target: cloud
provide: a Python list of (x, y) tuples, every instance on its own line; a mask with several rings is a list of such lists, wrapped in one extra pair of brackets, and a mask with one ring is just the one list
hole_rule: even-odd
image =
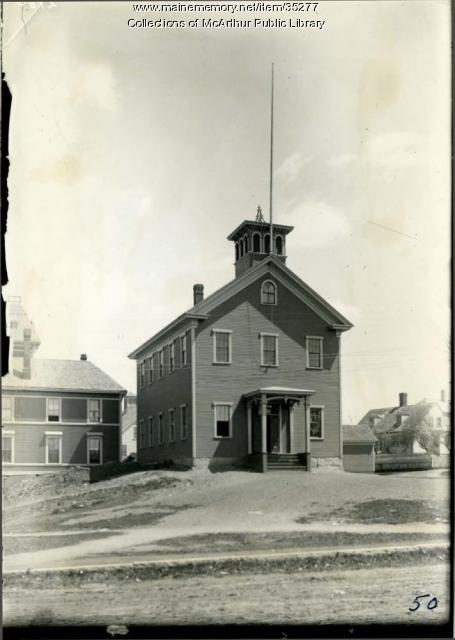
[(289, 183), (294, 181), (298, 176), (303, 166), (309, 162), (311, 158), (303, 158), (299, 152), (295, 152), (287, 157), (282, 164), (278, 168), (275, 173), (276, 176), (282, 178), (284, 181)]
[(327, 247), (337, 244), (344, 238), (349, 236), (351, 229), (350, 222), (342, 212), (331, 205), (323, 201), (313, 200), (309, 200), (294, 208), (286, 217), (286, 224), (293, 224), (296, 228), (298, 239), (295, 238), (300, 245), (306, 247)]

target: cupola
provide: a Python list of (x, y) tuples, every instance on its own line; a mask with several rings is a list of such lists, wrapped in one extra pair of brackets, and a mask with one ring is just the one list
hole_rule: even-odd
[(244, 220), (227, 238), (235, 243), (235, 269), (236, 277), (240, 276), (247, 270), (268, 256), (272, 254), (277, 258), (284, 262), (286, 261), (286, 235), (293, 230), (292, 226), (277, 224), (271, 225), (265, 221), (259, 206), (255, 220)]

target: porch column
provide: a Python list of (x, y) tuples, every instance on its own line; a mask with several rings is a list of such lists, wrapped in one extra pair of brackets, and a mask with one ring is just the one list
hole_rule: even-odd
[(295, 449), (294, 442), (294, 411), (295, 407), (294, 403), (293, 403), (289, 405), (289, 436), (290, 434), (289, 443), (290, 453), (294, 453)]
[(250, 455), (252, 452), (252, 403), (248, 401), (247, 408), (247, 423), (248, 445), (248, 454)]
[(267, 472), (267, 398), (266, 394), (261, 394), (261, 463), (260, 467), (262, 472)]
[(306, 451), (307, 471), (311, 471), (311, 451), (310, 428), (310, 408), (308, 404), (308, 397), (306, 396), (304, 397), (305, 417), (305, 431)]

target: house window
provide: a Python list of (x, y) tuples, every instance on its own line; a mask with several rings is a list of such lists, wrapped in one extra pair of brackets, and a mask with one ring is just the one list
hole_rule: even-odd
[(57, 398), (48, 398), (47, 405), (47, 418), (49, 422), (60, 422), (60, 400)]
[(97, 423), (101, 422), (101, 401), (98, 399), (88, 399), (88, 421), (91, 423)]
[(160, 444), (160, 445), (164, 443), (164, 425), (163, 414), (159, 414), (158, 419), (158, 444)]
[(310, 433), (311, 439), (323, 439), (324, 437), (323, 407), (310, 407)]
[(2, 436), (2, 463), (14, 463), (14, 435), (11, 433), (7, 434), (5, 432)]
[(173, 372), (175, 368), (175, 344), (176, 343), (172, 342), (169, 347), (170, 368), (170, 372)]
[(260, 252), (261, 246), (260, 248), (261, 242), (260, 235), (259, 233), (255, 233), (253, 236), (253, 252), (257, 253), (261, 253)]
[(214, 438), (230, 438), (232, 434), (232, 403), (215, 402), (214, 405)]
[(231, 362), (232, 332), (228, 330), (223, 330), (213, 329), (213, 362), (217, 364), (230, 364)]
[(281, 236), (276, 236), (275, 241), (275, 251), (277, 255), (282, 255), (283, 253), (283, 241)]
[(277, 305), (277, 291), (275, 283), (269, 280), (262, 282), (261, 291), (261, 304), (273, 305)]
[(182, 363), (181, 361), (182, 366), (188, 365), (187, 364), (187, 334), (185, 333), (181, 338), (181, 357)]
[(145, 385), (145, 361), (142, 361), (140, 365), (140, 386), (142, 389)]
[(188, 434), (187, 413), (187, 409), (186, 405), (182, 405), (180, 408), (180, 415), (181, 435), (181, 439), (183, 440), (187, 438)]
[(62, 433), (56, 433), (46, 432), (46, 464), (61, 464), (62, 454)]
[(102, 464), (102, 435), (97, 435), (87, 434), (87, 463), (91, 465), (95, 465)]
[(153, 356), (152, 355), (149, 359), (149, 384), (151, 384), (153, 382), (154, 364)]
[(150, 417), (148, 419), (148, 429), (149, 431), (148, 436), (148, 440), (149, 446), (153, 446), (153, 419), (154, 418)]
[(175, 413), (174, 409), (170, 409), (168, 413), (169, 413), (169, 442), (174, 442), (175, 440)]
[(144, 422), (145, 421), (141, 420), (139, 422), (139, 447), (140, 449), (144, 448), (145, 442), (144, 443), (145, 438), (144, 437)]
[(159, 378), (162, 378), (164, 374), (164, 352), (162, 348), (159, 352)]
[(2, 421), (4, 422), (8, 422), (12, 421), (13, 407), (13, 398), (11, 397), (2, 397)]
[(322, 369), (323, 357), (323, 340), (321, 337), (307, 336), (306, 340), (307, 354), (307, 368), (318, 369)]
[(260, 333), (261, 343), (261, 366), (278, 366), (278, 335), (276, 334)]

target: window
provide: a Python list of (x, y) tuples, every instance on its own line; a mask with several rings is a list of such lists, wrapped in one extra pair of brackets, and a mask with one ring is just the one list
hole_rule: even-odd
[(261, 343), (261, 366), (278, 366), (278, 335), (276, 334), (260, 333)]
[(231, 438), (231, 429), (232, 425), (231, 416), (232, 403), (214, 403), (214, 438)]
[(236, 261), (238, 261), (240, 256), (239, 253), (239, 245), (237, 242), (235, 245), (235, 253)]
[(310, 433), (311, 439), (323, 439), (324, 435), (323, 434), (324, 427), (323, 420), (323, 407), (310, 407)]
[(60, 422), (60, 400), (57, 398), (48, 398), (47, 405), (47, 420), (50, 422)]
[(148, 419), (148, 440), (149, 446), (153, 446), (153, 419), (154, 418), (150, 417)]
[(162, 348), (159, 352), (159, 378), (162, 378), (164, 374), (164, 352)]
[(322, 369), (323, 357), (323, 352), (322, 347), (323, 339), (319, 337), (307, 336), (306, 340), (307, 354), (307, 368)]
[(13, 398), (11, 397), (2, 397), (2, 421), (4, 422), (8, 422), (12, 421), (13, 407)]
[(164, 443), (164, 427), (163, 414), (159, 414), (158, 419), (158, 444), (160, 444), (160, 445)]
[(169, 347), (169, 352), (170, 372), (173, 372), (175, 368), (175, 344), (176, 343), (172, 342)]
[(268, 254), (269, 252), (270, 254), (270, 235), (266, 234), (264, 237), (264, 253)]
[(144, 361), (140, 363), (140, 372), (139, 370), (140, 376), (139, 374), (140, 382), (140, 386), (141, 388), (145, 386), (145, 361)]
[(145, 421), (141, 420), (139, 422), (139, 447), (141, 450), (145, 446), (144, 422)]
[(98, 399), (88, 399), (88, 421), (91, 423), (97, 423), (101, 422), (101, 410), (100, 412), (101, 405), (101, 401)]
[(54, 432), (46, 432), (46, 464), (61, 464), (62, 452), (62, 434)]
[(102, 435), (87, 434), (87, 463), (95, 465), (98, 464), (102, 464)]
[(259, 233), (255, 233), (253, 236), (253, 252), (258, 253), (260, 253), (260, 248), (261, 242), (260, 235)]
[(187, 334), (185, 333), (181, 338), (181, 362), (182, 366), (188, 365), (187, 364)]
[(277, 292), (275, 283), (269, 280), (262, 282), (261, 291), (261, 304), (276, 305), (277, 303)]
[(14, 463), (14, 433), (2, 433), (2, 463)]
[(283, 253), (283, 241), (281, 236), (276, 236), (275, 241), (275, 251), (277, 255), (282, 255)]
[(174, 409), (170, 409), (168, 413), (169, 413), (169, 442), (174, 442), (175, 440), (175, 413)]
[(188, 434), (187, 413), (187, 409), (186, 405), (182, 405), (180, 408), (180, 415), (181, 435), (181, 439), (183, 440), (187, 438)]
[(150, 385), (153, 381), (154, 375), (154, 362), (153, 357), (152, 355), (149, 359), (149, 383)]
[(232, 332), (228, 330), (223, 330), (213, 329), (213, 362), (217, 364), (231, 364), (231, 354)]

